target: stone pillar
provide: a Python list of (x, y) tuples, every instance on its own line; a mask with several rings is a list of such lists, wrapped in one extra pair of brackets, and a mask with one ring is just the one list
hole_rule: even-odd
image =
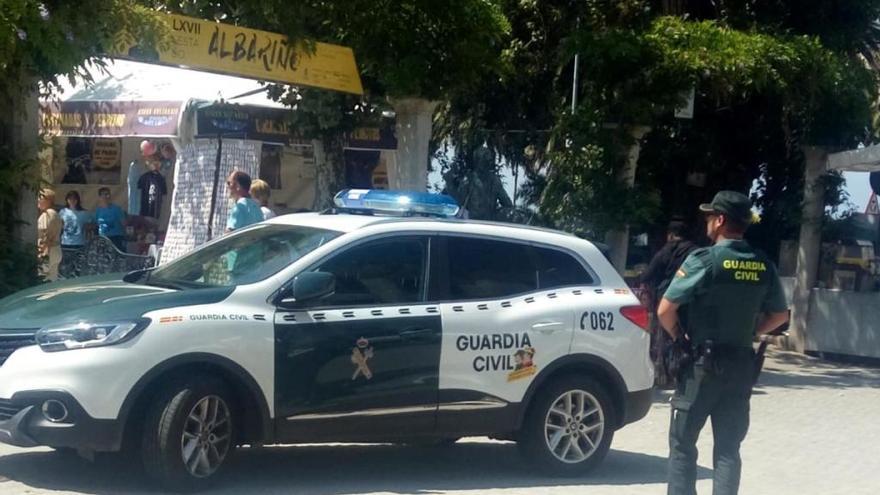
[[(640, 152), (641, 140), (651, 129), (647, 126), (635, 126), (629, 132), (634, 141), (627, 151), (624, 165), (618, 173), (618, 182), (629, 188), (634, 187), (638, 160)], [(629, 239), (629, 225), (622, 225), (617, 229), (609, 231), (606, 235), (605, 242), (608, 246), (612, 264), (622, 276), (625, 270)]]
[(804, 197), (802, 207), (802, 217), (797, 258), (796, 280), (791, 303), (792, 317), (786, 347), (801, 353), (805, 351), (807, 327), (812, 289), (816, 284), (821, 244), (821, 231), (824, 214), (824, 190), (819, 180), (825, 172), (828, 156), (826, 150), (818, 147), (805, 147)]
[(396, 135), (398, 143), (397, 158), (388, 169), (389, 189), (404, 190), (427, 191), (427, 172), (429, 160), (429, 146), (432, 133), (432, 123), (433, 113), (439, 102), (418, 98), (388, 99), (396, 113)]

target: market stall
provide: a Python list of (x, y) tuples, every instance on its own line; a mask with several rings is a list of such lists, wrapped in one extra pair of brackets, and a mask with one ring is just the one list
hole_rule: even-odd
[[(98, 191), (109, 188), (112, 201), (128, 213), (125, 252), (145, 255), (162, 245), (170, 260), (223, 232), (222, 226), (229, 204), (224, 178), (235, 168), (267, 181), (272, 189), (270, 206), (278, 215), (313, 208), (316, 200), (316, 179), (321, 155), (319, 142), (303, 139), (289, 123), (291, 110), (266, 97), (260, 82), (241, 78), (117, 60), (108, 67), (109, 75), (93, 84), (67, 88), (59, 101), (43, 102), (43, 130), (53, 136), (50, 151), (43, 163), (43, 176), (56, 190), (59, 204), (70, 190), (80, 193), (83, 208), (93, 211), (98, 204)], [(357, 130), (347, 137), (346, 178), (349, 187), (387, 187), (389, 171), (394, 174), (396, 145), (393, 119), (386, 119), (385, 125)]]

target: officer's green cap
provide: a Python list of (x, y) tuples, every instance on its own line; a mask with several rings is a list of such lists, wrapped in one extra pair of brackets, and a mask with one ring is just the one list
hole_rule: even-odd
[(699, 205), (700, 211), (707, 214), (724, 214), (746, 225), (750, 224), (752, 219), (751, 202), (747, 196), (741, 193), (733, 191), (721, 191), (716, 194), (711, 203)]

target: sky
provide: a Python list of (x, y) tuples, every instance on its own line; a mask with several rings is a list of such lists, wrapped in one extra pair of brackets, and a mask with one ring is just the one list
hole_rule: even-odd
[(845, 189), (850, 194), (850, 200), (855, 206), (857, 212), (863, 213), (871, 196), (871, 190), (869, 182), (869, 173), (865, 172), (844, 172), (844, 177), (846, 181)]

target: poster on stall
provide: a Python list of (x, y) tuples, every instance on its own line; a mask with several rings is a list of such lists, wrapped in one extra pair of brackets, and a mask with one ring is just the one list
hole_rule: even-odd
[(106, 139), (100, 138), (94, 140), (92, 147), (92, 155), (91, 159), (92, 166), (96, 169), (104, 171), (109, 171), (119, 173), (121, 164), (121, 139)]
[(213, 226), (210, 238), (208, 226), (210, 219), (219, 141), (215, 139), (198, 139), (192, 144), (185, 146), (178, 155), (174, 176), (174, 187), (171, 205), (171, 214), (160, 261), (164, 264), (189, 252), (213, 238), (223, 235), (232, 201), (226, 184), (226, 177), (234, 170), (240, 170), (254, 177), (259, 177), (259, 161), (262, 143), (258, 141), (223, 139), (221, 148), (222, 153), (217, 184), (217, 194), (214, 203)]

